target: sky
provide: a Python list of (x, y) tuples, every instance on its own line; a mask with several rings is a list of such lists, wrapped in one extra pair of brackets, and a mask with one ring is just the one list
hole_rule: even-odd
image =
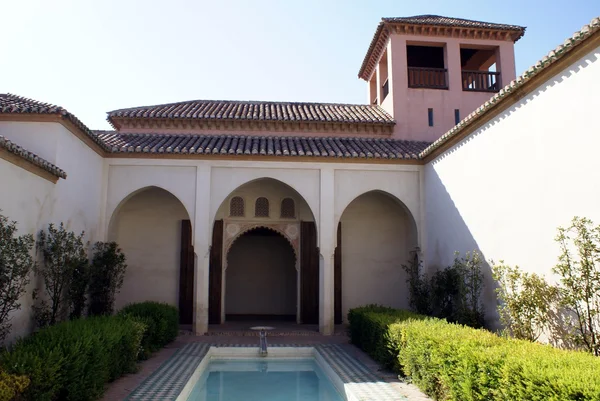
[(526, 26), (526, 34), (515, 44), (517, 76), (600, 14), (600, 0), (506, 0), (502, 1), (444, 0), (413, 1), (397, 0), (271, 0), (215, 0), (0, 0), (0, 93), (11, 93), (64, 107), (93, 129), (110, 129), (105, 112), (121, 108), (197, 99), (297, 101), (348, 103), (367, 103), (367, 83), (356, 77), (380, 18), (432, 14)]

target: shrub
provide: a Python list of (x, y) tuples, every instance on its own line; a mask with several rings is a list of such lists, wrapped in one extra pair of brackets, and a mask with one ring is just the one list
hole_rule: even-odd
[(534, 273), (529, 273), (521, 271), (518, 266), (507, 266), (501, 260), (499, 264), (494, 264), (492, 268), (494, 280), (499, 284), (496, 290), (499, 301), (497, 307), (501, 323), (505, 328), (507, 334), (514, 338), (532, 341), (537, 341), (542, 333), (550, 329), (551, 325), (551, 318), (558, 296), (556, 287), (549, 285), (544, 278)]
[(89, 283), (90, 292), (89, 315), (112, 315), (114, 307), (115, 295), (119, 290), (123, 284), (125, 272), (127, 266), (125, 256), (115, 242), (103, 243), (105, 242), (97, 242), (94, 246), (94, 253), (91, 265), (90, 284)]
[(560, 306), (566, 310), (565, 318), (566, 332), (570, 336), (565, 341), (586, 350), (596, 356), (600, 356), (600, 226), (594, 226), (592, 221), (586, 218), (575, 217), (570, 227), (558, 229), (559, 233), (556, 239), (560, 246), (561, 252), (559, 263), (554, 267), (554, 272), (560, 276), (559, 292), (560, 296)]
[(30, 273), (35, 265), (31, 252), (35, 243), (32, 235), (15, 236), (17, 231), (16, 222), (10, 221), (4, 216), (0, 214), (0, 344), (3, 343), (11, 328), (10, 318), (10, 314), (15, 311), (20, 309), (21, 305), (18, 300), (23, 296), (30, 281)]
[(25, 376), (21, 376), (8, 374), (0, 368), (0, 401), (7, 401), (14, 400), (18, 395), (22, 394), (29, 384), (29, 379)]
[[(62, 222), (57, 229), (52, 223), (50, 224), (47, 232), (41, 231), (39, 235), (38, 247), (43, 255), (43, 263), (36, 269), (36, 273), (41, 276), (47, 296), (49, 300), (49, 305), (45, 300), (41, 300), (38, 305), (34, 306), (34, 314), (39, 327), (52, 325), (62, 320), (69, 314), (73, 317), (77, 317), (77, 313), (82, 312), (85, 299), (88, 263), (86, 251), (83, 240), (84, 232), (77, 236), (72, 232), (67, 232)], [(34, 300), (39, 295), (34, 290)]]
[(170, 343), (177, 337), (179, 330), (179, 318), (178, 309), (171, 305), (163, 303), (149, 301), (140, 303), (131, 304), (123, 308), (118, 314), (128, 316), (138, 320), (148, 327), (142, 340), (142, 352), (141, 357), (146, 358), (152, 353)]
[(477, 328), (484, 326), (484, 310), (481, 300), (481, 295), (483, 284), (483, 276), (482, 269), (483, 261), (477, 251), (467, 252), (463, 258), (456, 254), (452, 265), (434, 273), (431, 277), (423, 274), (421, 263), (416, 255), (414, 259), (409, 261), (408, 265), (401, 265), (407, 273), (407, 281), (409, 288), (409, 300), (411, 308), (417, 313), (443, 318), (449, 321), (468, 325)]
[[(413, 382), (426, 393), (438, 400), (498, 400), (575, 400), (584, 401), (600, 399), (600, 359), (582, 352), (560, 350), (550, 346), (521, 340), (502, 338), (488, 331), (449, 323), (440, 319), (424, 317), (380, 307), (364, 307), (351, 310), (349, 314), (351, 341), (375, 358), (383, 353), (393, 353), (398, 361), (392, 365), (397, 373), (410, 377)], [(374, 347), (387, 348), (383, 351)]]
[(135, 370), (140, 344), (145, 327), (139, 322), (129, 318), (113, 316), (74, 320), (43, 329), (31, 336), (17, 342), (10, 351), (0, 355), (0, 362), (10, 374), (27, 375), (31, 381), (23, 396), (28, 400), (43, 401), (65, 400), (74, 401), (95, 400), (103, 394), (106, 382), (111, 381), (124, 374)]

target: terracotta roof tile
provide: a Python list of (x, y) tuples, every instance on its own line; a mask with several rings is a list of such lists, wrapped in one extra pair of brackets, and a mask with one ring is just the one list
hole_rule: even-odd
[(497, 107), (502, 100), (514, 93), (531, 79), (559, 60), (587, 39), (593, 35), (600, 32), (600, 17), (596, 17), (587, 25), (583, 26), (581, 30), (574, 33), (571, 38), (567, 38), (564, 42), (556, 48), (521, 75), (507, 85), (483, 104), (420, 153), (419, 157), (424, 158), (469, 126), (484, 116), (488, 111)]
[(423, 25), (446, 26), (471, 28), (475, 28), (499, 30), (504, 30), (525, 31), (525, 28), (520, 26), (514, 25), (495, 23), (486, 22), (466, 19), (433, 15), (416, 15), (418, 16), (404, 17), (381, 18), (383, 22), (398, 23), (402, 23), (416, 25)]
[(213, 120), (260, 121), (287, 122), (351, 123), (394, 125), (395, 121), (387, 112), (377, 105), (365, 105), (288, 102), (243, 101), (194, 100), (175, 103), (121, 109), (108, 112), (108, 120), (114, 127), (114, 118), (139, 118), (143, 119), (154, 118)]
[(392, 24), (417, 25), (424, 25), (463, 28), (480, 29), (512, 32), (512, 38), (515, 43), (518, 40), (524, 35), (526, 28), (521, 26), (486, 22), (459, 18), (434, 15), (418, 15), (407, 17), (396, 17), (382, 18), (376, 30), (358, 73), (358, 77), (367, 80), (373, 69), (373, 62), (371, 59), (376, 51), (378, 53), (382, 45), (379, 40), (386, 40), (389, 35), (389, 31), (386, 27)]
[(93, 140), (97, 144), (105, 150), (107, 149), (102, 141), (86, 126), (76, 117), (65, 109), (59, 106), (41, 102), (11, 94), (0, 94), (0, 114), (37, 114), (58, 115), (68, 120)]
[(94, 131), (110, 148), (111, 153), (197, 154), (247, 155), (274, 156), (308, 156), (341, 158), (418, 159), (418, 154), (430, 144), (428, 142), (397, 140), (381, 138), (293, 137), (227, 135), (167, 134), (121, 133), (114, 131)]
[(26, 150), (20, 146), (17, 145), (0, 134), (0, 148), (5, 149), (9, 152), (14, 154), (43, 169), (60, 178), (66, 179), (67, 176), (65, 171), (53, 164), (35, 154), (31, 152)]

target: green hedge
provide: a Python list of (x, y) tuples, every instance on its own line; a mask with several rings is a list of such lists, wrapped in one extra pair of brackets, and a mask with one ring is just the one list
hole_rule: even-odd
[(143, 324), (130, 318), (113, 316), (81, 319), (58, 324), (40, 331), (14, 344), (9, 351), (0, 354), (0, 364), (10, 374), (28, 376), (30, 383), (23, 395), (26, 400), (45, 401), (61, 400), (74, 401), (96, 400), (103, 394), (106, 383), (113, 380), (126, 373), (135, 371), (141, 341), (145, 328)]
[(145, 359), (152, 353), (168, 344), (174, 340), (178, 334), (179, 330), (179, 318), (178, 309), (173, 306), (163, 303), (149, 301), (141, 303), (131, 304), (123, 308), (119, 313), (119, 315), (132, 317), (146, 325), (147, 329), (142, 340), (142, 347), (141, 358)]
[(397, 373), (410, 377), (415, 384), (429, 395), (439, 400), (503, 400), (548, 400), (553, 401), (576, 400), (580, 401), (600, 400), (600, 359), (586, 353), (560, 350), (543, 344), (502, 338), (486, 330), (478, 330), (436, 319), (376, 306), (369, 306), (351, 310), (349, 314), (351, 341), (380, 362), (394, 369)]

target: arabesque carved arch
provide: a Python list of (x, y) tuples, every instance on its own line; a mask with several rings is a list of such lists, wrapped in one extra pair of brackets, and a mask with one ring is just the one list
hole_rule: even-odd
[[(259, 228), (263, 228), (275, 232), (285, 238), (291, 246), (294, 253), (296, 270), (298, 268), (300, 237), (300, 228), (298, 223), (272, 223), (272, 224), (261, 222), (238, 222), (240, 221), (231, 222), (225, 221), (223, 249), (226, 260), (230, 250), (234, 242), (246, 233)], [(224, 266), (226, 270), (227, 265), (225, 262)]]

